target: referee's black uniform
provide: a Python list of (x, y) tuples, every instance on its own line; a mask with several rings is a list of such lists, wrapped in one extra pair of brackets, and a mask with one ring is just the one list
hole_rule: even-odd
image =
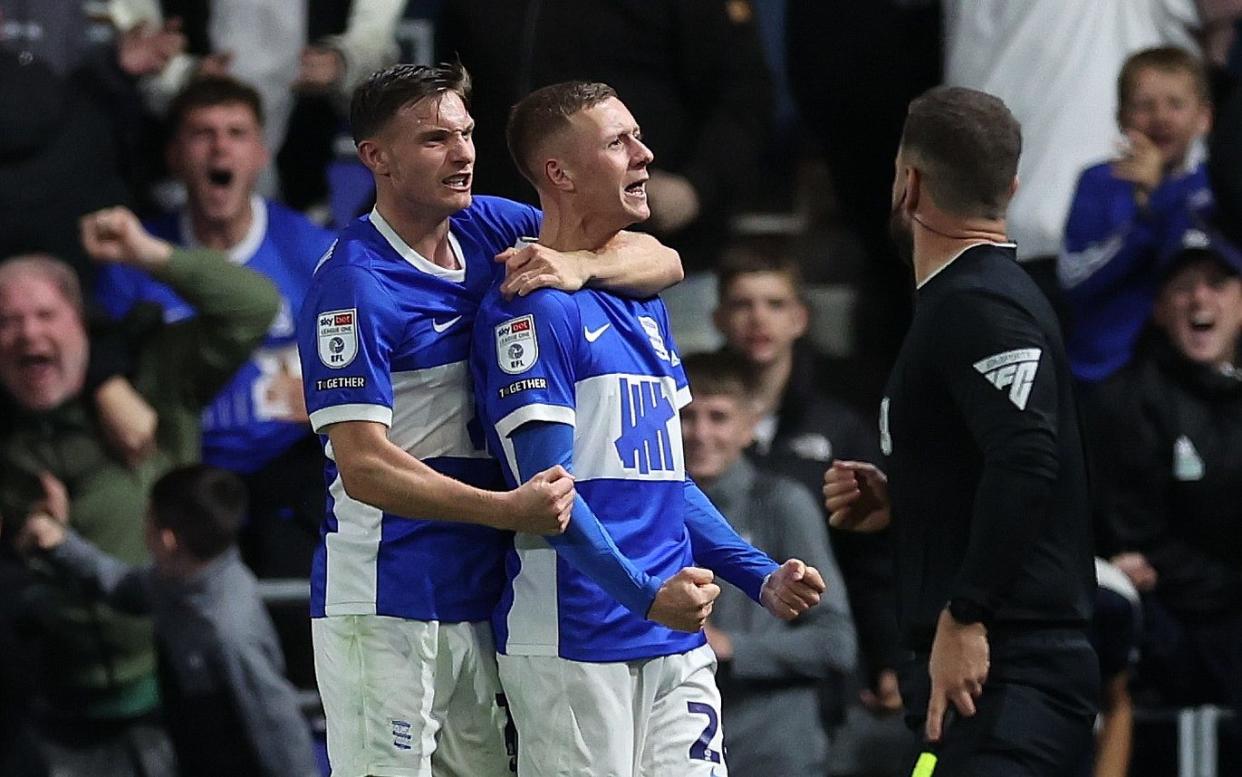
[(923, 724), (929, 698), (928, 659), (939, 613), (951, 599), (971, 603), (984, 615), (990, 647), (990, 672), (974, 717), (953, 720), (942, 735), (936, 776), (1062, 775), (1088, 751), (1099, 684), (1097, 663), (1086, 633), (1095, 587), (1085, 465), (1069, 371), (1055, 315), (1043, 295), (1016, 262), (1013, 246), (985, 244), (971, 247), (926, 280), (918, 291), (914, 319), (890, 378), (881, 409), (881, 441), (888, 472), (896, 554), (899, 626), (910, 658), (901, 675), (901, 689), (912, 723)]

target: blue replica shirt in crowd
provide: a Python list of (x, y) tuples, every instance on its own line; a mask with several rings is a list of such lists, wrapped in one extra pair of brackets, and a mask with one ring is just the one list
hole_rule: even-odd
[[(205, 409), (202, 422), (203, 461), (242, 474), (256, 472), (309, 433), (304, 414), (297, 399), (300, 388), (300, 371), (293, 320), (309, 287), (313, 270), (332, 240), (332, 234), (285, 206), (253, 197), (252, 202), (253, 223), (244, 239), (230, 253), (230, 259), (270, 278), (281, 294), (281, 307), (262, 344)], [(193, 308), (168, 286), (133, 268), (106, 264), (97, 275), (96, 297), (107, 314), (120, 318), (139, 302), (155, 303), (163, 307), (165, 321), (172, 322), (197, 315)], [(196, 245), (187, 214), (169, 216), (146, 225), (153, 235), (179, 245)]]
[[(569, 294), (545, 289), (507, 302), (493, 289), (484, 301), (476, 326), (472, 365), (481, 413), (491, 449), (499, 454), (510, 484), (521, 479), (510, 434), (527, 422), (553, 422), (574, 426), (573, 465), (577, 492), (596, 515), (623, 555), (648, 574), (664, 580), (694, 562), (686, 521), (685, 471), (678, 409), (690, 401), (690, 391), (670, 336), (665, 307), (658, 299), (629, 300), (591, 289)], [(493, 621), (499, 651), (513, 655), (547, 655), (592, 662), (624, 661), (685, 652), (704, 643), (703, 635), (673, 631), (631, 612), (557, 553), (542, 537), (518, 534), (506, 561), (507, 584)]]
[(1080, 381), (1095, 382), (1106, 379), (1129, 362), (1142, 329), (1150, 318), (1166, 264), (1194, 217), (1213, 205), (1204, 162), (1193, 157), (1184, 171), (1170, 175), (1152, 192), (1144, 209), (1135, 200), (1135, 184), (1115, 177), (1109, 163), (1092, 166), (1081, 174), (1068, 217), (1063, 249), (1056, 268), (1071, 322), (1066, 333), (1066, 346), (1074, 376)]
[(344, 490), (324, 428), (336, 422), (367, 421), (385, 424), (391, 442), (439, 472), (480, 488), (504, 488), (497, 462), (486, 454), (475, 414), (467, 360), (473, 322), (482, 296), (503, 267), (494, 262), (494, 256), (540, 228), (537, 210), (497, 198), (475, 197), (472, 206), (451, 218), (450, 243), (461, 267), (452, 271), (429, 262), (406, 244), (375, 210), (346, 228), (317, 270), (299, 320), (299, 342), (310, 421), (325, 443), (328, 510), (312, 569), (312, 616), (376, 614), (416, 619), (458, 622), (487, 620), (496, 604), (503, 581), (503, 560), (510, 534), (475, 525), (433, 520), (434, 516), (395, 516), (351, 498)]

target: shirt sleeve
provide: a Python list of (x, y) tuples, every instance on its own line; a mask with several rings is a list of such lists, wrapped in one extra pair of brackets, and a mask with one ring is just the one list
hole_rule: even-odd
[[(636, 567), (619, 549), (584, 499), (579, 494), (575, 500), (571, 520), (564, 535), (545, 537), (559, 555), (598, 584), (606, 592), (641, 619), (646, 617), (662, 584), (661, 580)], [(524, 481), (541, 471), (558, 464), (572, 473), (573, 445), (573, 428), (562, 423), (529, 422), (515, 430), (511, 436), (520, 480)]]
[(745, 593), (758, 603), (764, 580), (780, 566), (764, 553), (743, 540), (694, 482), (687, 477), (684, 488), (686, 503), (685, 519), (695, 561), (713, 572)]
[(679, 410), (687, 406), (690, 402), (692, 397), (687, 376), (683, 367), (668, 315), (667, 308), (660, 300), (656, 310), (668, 354), (676, 387), (676, 406)]
[(1015, 304), (986, 293), (968, 293), (944, 301), (936, 313), (937, 331), (953, 334), (940, 339), (936, 360), (943, 382), (982, 454), (983, 466), (974, 501), (969, 540), (963, 564), (950, 589), (951, 596), (975, 602), (990, 610), (996, 609), (1033, 543), (1047, 524), (1053, 484), (1058, 474), (1058, 398), (1057, 371), (1044, 336), (1033, 316)]
[(298, 326), (299, 349), (307, 407), (313, 429), (320, 433), (330, 424), (347, 421), (368, 421), (391, 425), (392, 408), (391, 360), (394, 349), (402, 340), (404, 327), (390, 294), (370, 272), (356, 267), (341, 267), (317, 275), (303, 305)]
[[(529, 421), (543, 421), (575, 425), (575, 347), (579, 338), (573, 336), (580, 326), (580, 316), (570, 296), (553, 290), (541, 290), (526, 296), (499, 303), (486, 314), (486, 319), (476, 331), (475, 360), (479, 367), (479, 393), (484, 403), (485, 417), (491, 421), (508, 455), (512, 454), (505, 440), (518, 428)], [(511, 465), (511, 471), (516, 475), (518, 468)]]
[(92, 591), (118, 611), (130, 614), (148, 614), (151, 610), (150, 569), (145, 567), (133, 567), (106, 553), (70, 529), (63, 543), (48, 552), (47, 557), (56, 567), (65, 571), (87, 589)]

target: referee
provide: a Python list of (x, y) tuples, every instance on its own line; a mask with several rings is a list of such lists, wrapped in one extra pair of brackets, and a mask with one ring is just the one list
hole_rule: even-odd
[(1089, 751), (1099, 682), (1096, 659), (1086, 634), (1095, 585), (1084, 458), (1066, 354), (1052, 307), (1015, 260), (1015, 246), (1006, 239), (1005, 209), (1016, 189), (1021, 128), (1000, 99), (966, 88), (938, 87), (911, 102), (896, 162), (891, 230), (900, 252), (913, 268), (917, 289), (915, 314), (881, 402), (880, 431), (885, 473), (871, 463), (837, 461), (825, 476), (824, 496), (834, 526), (867, 531), (894, 524), (899, 626), (908, 660), (899, 675), (909, 721), (924, 732), (925, 744), (912, 773), (916, 777), (1055, 776), (1081, 764)]

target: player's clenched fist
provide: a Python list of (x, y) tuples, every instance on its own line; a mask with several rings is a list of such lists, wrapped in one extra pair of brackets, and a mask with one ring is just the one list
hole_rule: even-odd
[(714, 601), (720, 594), (720, 587), (714, 583), (714, 575), (710, 570), (694, 567), (685, 567), (675, 575), (666, 580), (659, 590), (647, 615), (648, 619), (678, 631), (697, 632), (702, 628), (711, 612)]
[(119, 263), (148, 268), (157, 267), (167, 261), (172, 252), (171, 244), (153, 236), (145, 230), (133, 212), (124, 207), (112, 207), (90, 213), (80, 219), (80, 233), (84, 249), (91, 258), (100, 263)]
[(511, 492), (512, 506), (507, 528), (517, 532), (548, 535), (562, 534), (568, 525), (572, 511), (575, 495), (572, 476), (562, 467), (558, 465), (537, 474)]
[(878, 531), (888, 527), (891, 518), (886, 474), (870, 463), (836, 460), (826, 472), (823, 493), (825, 506), (830, 515), (829, 522), (833, 528), (864, 532)]
[(822, 594), (826, 591), (826, 585), (819, 571), (798, 559), (789, 559), (768, 577), (761, 590), (760, 600), (764, 607), (781, 620), (792, 620), (819, 602)]

